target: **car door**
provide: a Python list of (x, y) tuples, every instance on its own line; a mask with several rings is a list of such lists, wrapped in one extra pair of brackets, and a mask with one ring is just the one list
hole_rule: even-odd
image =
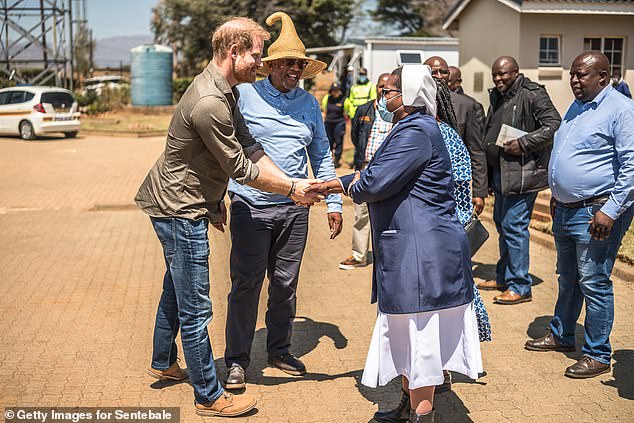
[(5, 109), (6, 111), (8, 101), (11, 95), (11, 91), (4, 91), (0, 93), (0, 133), (8, 133), (8, 125), (7, 121), (8, 117), (5, 114)]
[(19, 134), (19, 123), (30, 115), (31, 111), (26, 104), (26, 92), (22, 90), (13, 90), (4, 109), (5, 121), (7, 125), (7, 132), (13, 134)]

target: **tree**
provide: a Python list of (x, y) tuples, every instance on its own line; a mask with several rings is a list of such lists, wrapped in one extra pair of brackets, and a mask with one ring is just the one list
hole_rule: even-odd
[(393, 26), (402, 31), (402, 35), (417, 36), (424, 36), (439, 35), (443, 34), (442, 25), (444, 19), (455, 0), (378, 0), (376, 8), (370, 12), (374, 20)]
[(78, 31), (74, 35), (74, 53), (75, 67), (77, 74), (83, 77), (88, 76), (92, 66), (92, 59), (91, 55), (95, 48), (96, 44), (92, 36), (91, 32), (84, 23), (79, 25)]
[[(353, 15), (353, 9), (360, 0), (233, 0), (160, 0), (159, 4), (153, 9), (152, 26), (156, 41), (171, 46), (176, 53), (176, 72), (181, 76), (190, 76), (200, 71), (212, 56), (210, 37), (212, 30), (230, 16), (249, 16), (266, 27), (264, 21), (274, 11), (284, 11), (292, 18), (299, 34), (307, 48), (312, 47), (339, 44), (344, 38)], [(267, 28), (275, 39), (281, 26), (277, 25), (273, 28)]]

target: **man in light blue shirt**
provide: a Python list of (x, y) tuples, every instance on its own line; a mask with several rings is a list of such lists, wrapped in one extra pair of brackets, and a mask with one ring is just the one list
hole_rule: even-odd
[(610, 276), (623, 236), (630, 226), (634, 212), (634, 102), (616, 91), (610, 83), (608, 58), (600, 52), (585, 52), (574, 60), (570, 73), (570, 84), (576, 99), (568, 110), (556, 135), (549, 168), (549, 184), (552, 191), (551, 210), (557, 255), (557, 268), (559, 275), (559, 293), (549, 334), (542, 338), (527, 341), (525, 347), (530, 350), (545, 351), (575, 351), (574, 329), (585, 299), (586, 305), (584, 356), (576, 363), (566, 369), (565, 375), (574, 378), (587, 378), (610, 372), (611, 348), (609, 339), (614, 317), (614, 298)]
[[(230, 263), (232, 288), (228, 298), (225, 361), (229, 370), (226, 385), (227, 390), (245, 388), (245, 369), (250, 365), (250, 356), (257, 317), (260, 292), (265, 274), (270, 278), (266, 318), (268, 363), (292, 375), (303, 375), (306, 371), (304, 364), (290, 353), (292, 325), (296, 309), (296, 293), (299, 271), (308, 233), (308, 208), (295, 205), (287, 196), (268, 193), (239, 184), (231, 180), (228, 188), (231, 199), (231, 231), (232, 245)], [(308, 158), (315, 177), (322, 180), (335, 179), (336, 175), (318, 101), (313, 96), (297, 86), (301, 78), (312, 78), (325, 68), (325, 63), (306, 57), (304, 46), (297, 36), (291, 18), (279, 11), (267, 18), (267, 25), (282, 19), (282, 29), (278, 40), (269, 47), (262, 70), (268, 77), (253, 84), (243, 84), (238, 87), (240, 95), (238, 103), (250, 133), (262, 145), (267, 156), (291, 178), (308, 176)], [(342, 197), (332, 193), (326, 199), (330, 239), (336, 238), (342, 228)]]

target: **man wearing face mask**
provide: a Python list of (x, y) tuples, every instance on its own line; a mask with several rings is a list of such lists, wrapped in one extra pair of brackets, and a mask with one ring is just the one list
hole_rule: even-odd
[[(355, 147), (354, 164), (355, 172), (365, 169), (377, 150), (392, 128), (391, 120), (387, 121), (378, 116), (378, 100), (372, 100), (357, 108), (352, 124), (351, 138)], [(339, 264), (339, 268), (343, 270), (349, 270), (359, 267), (363, 267), (369, 264), (368, 255), (369, 251), (371, 231), (367, 203), (354, 203), (355, 221), (353, 226), (352, 249), (352, 255)], [(388, 72), (379, 76), (376, 86), (379, 98), (383, 88), (389, 76)]]
[(344, 110), (346, 114), (350, 119), (354, 118), (357, 108), (362, 105), (377, 98), (377, 93), (375, 85), (368, 79), (366, 68), (360, 68), (359, 73), (359, 78), (357, 79), (357, 83), (350, 88), (350, 93), (344, 104)]
[[(230, 227), (232, 243), (230, 262), (232, 288), (228, 297), (225, 362), (229, 370), (226, 385), (226, 389), (241, 389), (245, 387), (245, 371), (250, 364), (250, 356), (257, 318), (260, 293), (265, 274), (269, 280), (266, 318), (268, 363), (291, 375), (300, 376), (306, 373), (305, 364), (290, 353), (292, 328), (296, 307), (296, 296), (300, 267), (308, 234), (309, 208), (297, 206), (285, 196), (266, 193), (260, 190), (244, 187), (232, 180), (228, 188), (232, 202)], [(268, 77), (252, 84), (243, 84), (238, 87), (240, 94), (238, 103), (250, 133), (262, 146), (270, 159), (288, 175), (307, 175), (309, 159), (313, 174), (320, 180), (332, 180), (336, 176), (319, 104), (315, 97), (297, 86), (301, 78), (313, 78), (327, 66), (323, 62), (307, 57), (305, 47), (297, 35), (291, 18), (283, 12), (276, 12), (267, 18), (266, 23), (270, 26), (281, 19), (282, 27), (278, 39), (270, 45), (261, 72)], [(342, 200), (340, 195), (333, 194), (326, 197), (328, 222), (330, 229), (330, 238), (334, 239), (342, 230)]]

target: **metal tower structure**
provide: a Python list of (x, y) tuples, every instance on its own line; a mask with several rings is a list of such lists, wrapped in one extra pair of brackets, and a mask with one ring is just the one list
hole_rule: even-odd
[[(0, 0), (0, 14), (2, 21), (0, 29), (0, 79), (12, 79), (21, 84), (44, 85), (53, 85), (73, 89), (73, 23), (79, 25), (85, 22), (85, 0)], [(73, 18), (73, 7), (78, 7), (79, 18), (76, 22)]]

